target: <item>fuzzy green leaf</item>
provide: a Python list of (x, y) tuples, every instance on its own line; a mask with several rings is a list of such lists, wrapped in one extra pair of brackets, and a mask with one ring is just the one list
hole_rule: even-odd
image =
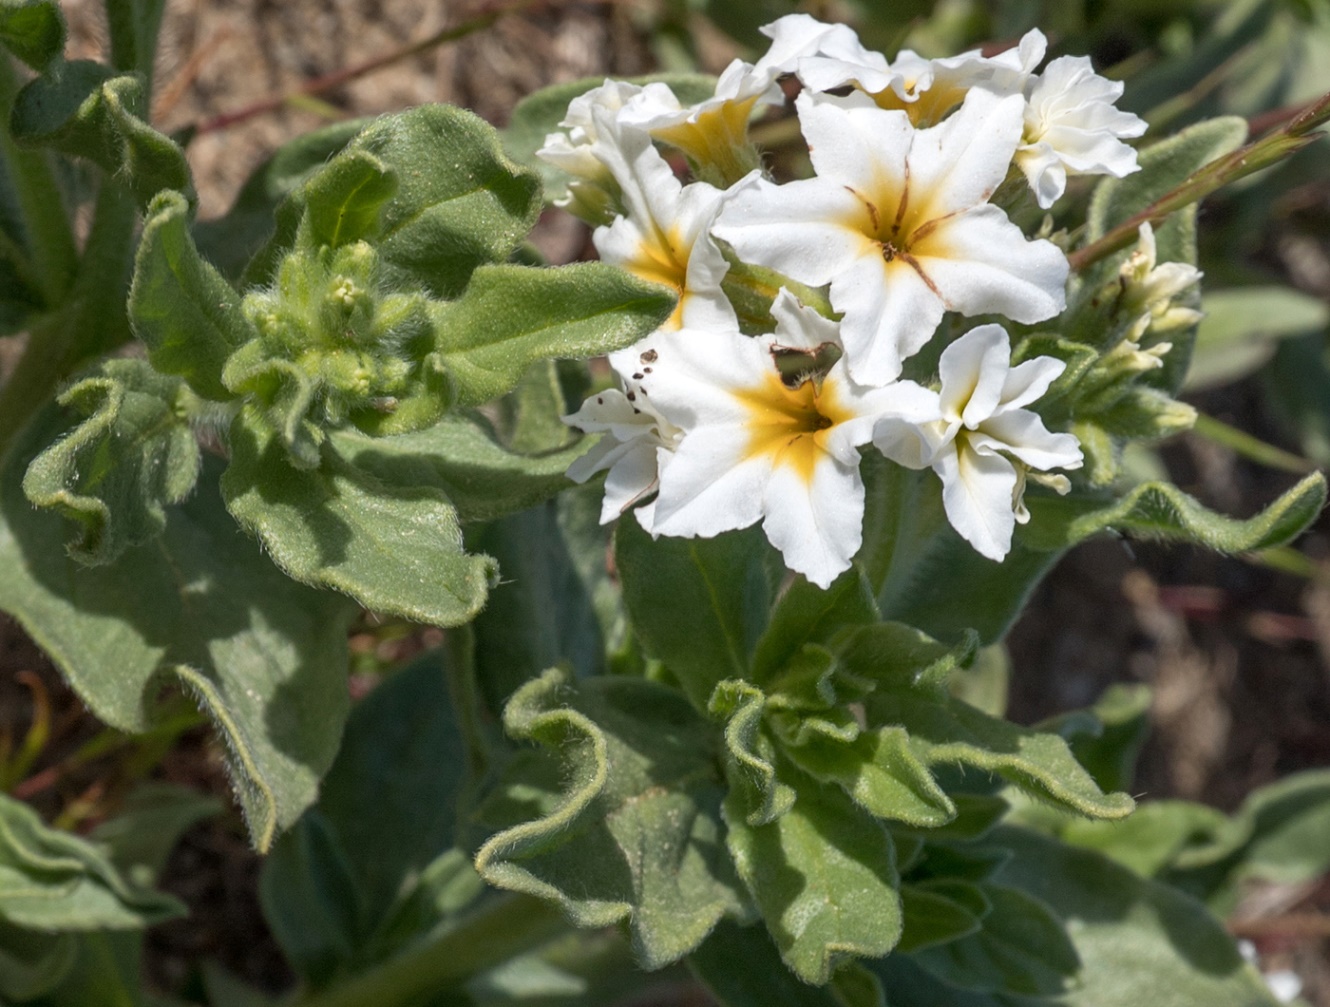
[[(565, 537), (561, 500), (492, 522), (471, 543), (497, 560), (504, 578), (491, 592), (488, 604), (474, 621), (476, 678), (491, 710), (500, 711), (515, 690), (550, 666), (566, 662), (582, 675), (603, 673), (606, 661), (604, 637), (593, 603), (594, 584), (586, 578), (574, 553), (576, 546)], [(604, 547), (598, 556), (580, 558), (604, 564)]]
[(198, 821), (218, 814), (223, 808), (219, 801), (187, 787), (158, 781), (150, 781), (136, 785), (114, 816), (99, 824), (88, 837), (104, 850), (115, 867), (133, 880), (156, 880), (164, 868), (171, 852), (183, 833)]
[(723, 1007), (846, 1007), (831, 987), (812, 986), (795, 978), (784, 965), (770, 936), (762, 926), (742, 926), (730, 921), (722, 921), (702, 945), (689, 956), (689, 965), (708, 990)]
[(104, 0), (111, 45), (111, 62), (117, 69), (138, 72), (151, 85), (160, 26), (167, 0)]
[(222, 382), (222, 372), (229, 355), (258, 335), (241, 310), (241, 298), (216, 269), (199, 256), (189, 232), (189, 205), (180, 193), (164, 192), (154, 199), (147, 211), (129, 299), (129, 314), (135, 331), (148, 347), (150, 360), (158, 370), (183, 377), (203, 397), (223, 401), (234, 397)]
[(39, 73), (63, 51), (66, 32), (65, 21), (58, 4), (49, 0), (0, 0), (0, 43)]
[(641, 281), (620, 269), (597, 262), (543, 269), (506, 265), (477, 267), (464, 295), (459, 300), (437, 306), (438, 345), (459, 405), (479, 405), (512, 390), (530, 364), (545, 357), (583, 358), (611, 352), (629, 345), (653, 331), (672, 311), (675, 298), (661, 285)]
[(293, 965), (304, 979), (319, 985), (338, 968), (366, 967), (386, 950), (382, 936), (396, 905), (410, 900), (425, 883), (435, 861), (453, 848), (456, 828), (455, 810), (466, 783), (466, 753), (447, 691), (443, 658), (434, 651), (393, 674), (352, 711), (338, 757), (323, 784), (317, 805), (279, 840), (263, 868), (260, 889), (264, 913)]
[(929, 770), (912, 749), (906, 729), (898, 725), (866, 731), (848, 745), (825, 737), (813, 739), (803, 746), (790, 746), (786, 752), (791, 761), (818, 780), (839, 785), (863, 808), (875, 817), (933, 830), (947, 824), (956, 816), (956, 806), (934, 779)]
[(903, 953), (910, 953), (948, 943), (978, 932), (982, 925), (983, 912), (976, 912), (970, 905), (949, 896), (951, 887), (967, 884), (963, 882), (948, 882), (938, 888), (904, 883), (901, 888), (903, 915), (903, 932), (896, 950)]
[(200, 455), (193, 431), (181, 412), (182, 382), (159, 374), (143, 361), (113, 359), (59, 396), (58, 403), (82, 416), (82, 420), (31, 462), (23, 480), (23, 490), (34, 505), (54, 510), (76, 523), (81, 532), (68, 551), (76, 559), (93, 565), (111, 562), (127, 548), (158, 537), (166, 526), (166, 506), (180, 502), (192, 491), (199, 473)]
[(738, 882), (720, 844), (723, 831), (719, 811), (724, 787), (716, 775), (713, 730), (677, 691), (643, 680), (617, 677), (588, 680), (574, 689), (565, 673), (551, 671), (516, 692), (505, 712), (505, 726), (516, 739), (536, 741), (557, 753), (564, 764), (565, 791), (545, 816), (508, 827), (481, 846), (476, 858), (477, 869), (490, 884), (555, 901), (578, 926), (599, 927), (626, 919), (637, 957), (649, 969), (672, 962), (696, 948), (721, 917), (742, 911)]
[(326, 214), (324, 174), (341, 172), (343, 162), (371, 156), (398, 179), (397, 191), (378, 211), (376, 248), (384, 259), (387, 285), (402, 289), (423, 288), (439, 298), (459, 297), (477, 266), (504, 261), (533, 225), (539, 209), (539, 183), (534, 175), (508, 160), (501, 152), (495, 130), (471, 113), (448, 106), (428, 105), (380, 118), (365, 128), (325, 168), (292, 193), (278, 210), (276, 232), (245, 270), (245, 286), (269, 284), (279, 261), (293, 246), (307, 206), (317, 218)]
[(0, 916), (14, 925), (44, 932), (140, 929), (183, 913), (183, 907), (175, 898), (143, 888), (125, 879), (99, 849), (82, 838), (46, 826), (31, 808), (19, 801), (0, 794)]
[(224, 216), (194, 223), (193, 235), (201, 254), (231, 280), (238, 279), (253, 256), (273, 234), (275, 211), (283, 199), (306, 182), (367, 125), (366, 118), (332, 124), (301, 135), (283, 145), (251, 174)]
[(770, 548), (758, 527), (709, 539), (651, 538), (631, 516), (618, 522), (615, 553), (628, 613), (647, 653), (664, 662), (699, 709), (705, 709), (715, 685), (726, 678), (747, 678), (750, 656), (767, 623), (774, 587)]
[(125, 180), (142, 208), (146, 206), (159, 191), (169, 189), (193, 195), (191, 172), (180, 147), (146, 123), (146, 93), (141, 79), (133, 75), (117, 75), (100, 64), (84, 61), (53, 63), (45, 73), (25, 86), (15, 99), (10, 125), (15, 139), (22, 144), (49, 146), (69, 156), (88, 158), (108, 174)]
[(989, 838), (1016, 853), (996, 873), (995, 882), (1019, 889), (1043, 902), (1065, 921), (1082, 964), (1076, 989), (1058, 1000), (1070, 1007), (1135, 1007), (1147, 1003), (1170, 1007), (1272, 1007), (1276, 1002), (1255, 970), (1246, 964), (1220, 922), (1199, 903), (1175, 889), (1143, 879), (1093, 851), (1076, 849), (1019, 828), (1001, 827)]
[(914, 959), (948, 983), (979, 992), (1001, 992), (1032, 996), (1052, 996), (1064, 991), (1080, 969), (1080, 959), (1059, 918), (1042, 902), (1017, 889), (986, 882), (978, 887), (990, 906), (976, 931), (918, 952)]
[(270, 556), (290, 576), (305, 583), (345, 592), (370, 609), (428, 624), (448, 626), (467, 622), (481, 608), (496, 571), (492, 559), (464, 553), (457, 513), (445, 494), (434, 486), (392, 485), (326, 447), (318, 469), (302, 470), (291, 466), (279, 437), (247, 406), (231, 426), (232, 460), (221, 482), (228, 509), (240, 524), (260, 538)]
[[(544, 184), (546, 201), (552, 201), (561, 197), (566, 189), (567, 175), (534, 155), (544, 145), (547, 134), (560, 130), (560, 121), (566, 117), (571, 100), (604, 83), (604, 77), (590, 77), (543, 88), (525, 97), (514, 107), (507, 126), (501, 133), (504, 149), (513, 160), (539, 172)], [(716, 78), (705, 75), (676, 73), (627, 78), (628, 82), (643, 85), (657, 80), (668, 84), (684, 105), (702, 101), (714, 95)]]
[(799, 575), (780, 597), (771, 616), (770, 625), (758, 643), (753, 659), (753, 678), (760, 682), (777, 672), (807, 643), (826, 644), (843, 628), (877, 622), (879, 616), (872, 586), (860, 567), (856, 566), (842, 574), (825, 590), (818, 588)]
[(732, 792), (726, 803), (727, 845), (741, 877), (755, 901), (787, 967), (806, 983), (826, 984), (837, 964), (848, 956), (878, 957), (893, 949), (901, 933), (902, 918), (893, 846), (887, 830), (834, 787), (823, 787), (794, 771), (781, 777), (795, 780), (796, 799), (790, 810), (770, 823), (754, 827), (747, 824), (747, 806)]
[(726, 749), (726, 766), (732, 790), (747, 791), (750, 810), (745, 820), (752, 827), (770, 823), (788, 811), (795, 799), (794, 789), (779, 780), (776, 773), (774, 748), (762, 725), (767, 699), (757, 687), (739, 680), (727, 680), (718, 684), (707, 707), (711, 715), (725, 718), (724, 738)]
[(908, 730), (910, 749), (928, 766), (959, 764), (997, 774), (1040, 799), (1086, 816), (1114, 819), (1128, 815), (1135, 804), (1125, 793), (1104, 794), (1072, 755), (1065, 741), (1057, 735), (1031, 730), (985, 714), (953, 698), (912, 689), (879, 689), (864, 700), (870, 724), (901, 724)]
[(88, 708), (110, 725), (128, 732), (145, 731), (153, 724), (159, 688), (171, 684), (184, 689), (203, 709), (226, 742), (227, 763), (256, 846), (265, 849), (277, 831), (290, 825), (315, 796), (319, 779), (333, 759), (347, 707), (345, 625), (352, 611), (338, 597), (313, 593), (284, 578), (238, 530), (223, 508), (216, 486), (217, 466), (206, 461), (197, 492), (168, 514), (165, 531), (154, 543), (126, 551), (115, 564), (86, 569), (64, 555), (65, 522), (56, 516), (33, 510), (21, 492), (19, 475), (34, 451), (59, 429), (59, 419), (48, 413), (34, 425), (13, 453), (0, 490), (0, 607), (14, 616), (52, 658)]
[(0, 996), (4, 1001), (21, 1003), (34, 1000), (56, 987), (70, 971), (78, 955), (78, 938), (72, 933), (43, 933), (16, 926), (0, 918)]
[(958, 640), (968, 628), (976, 630), (985, 644), (1001, 638), (1038, 582), (1065, 549), (1106, 529), (1151, 538), (1197, 543), (1222, 552), (1244, 552), (1286, 543), (1306, 528), (1323, 506), (1326, 492), (1324, 476), (1310, 475), (1254, 517), (1242, 521), (1214, 514), (1171, 484), (1143, 483), (1119, 499), (1076, 494), (1064, 498), (1032, 490), (1025, 497), (1033, 519), (1016, 530), (1011, 552), (1000, 565), (980, 556), (946, 524), (941, 508), (941, 484), (930, 471), (916, 472), (865, 463), (872, 510), (865, 522), (866, 542), (858, 558), (874, 583), (880, 585), (878, 599), (883, 617), (919, 627), (938, 640)]
[(372, 238), (378, 234), (380, 210), (398, 192), (397, 174), (378, 158), (364, 149), (355, 149), (332, 159), (324, 169), (313, 176), (304, 188), (312, 237), (320, 245), (338, 247), (356, 240)]
[(481, 416), (455, 412), (446, 416), (438, 423), (421, 431), (389, 437), (368, 437), (351, 430), (334, 433), (330, 440), (340, 454), (349, 462), (388, 485), (399, 487), (434, 487), (444, 493), (457, 510), (461, 521), (488, 520), (517, 512), (553, 496), (570, 485), (564, 474), (570, 463), (585, 450), (582, 442), (569, 448), (541, 454), (519, 454), (500, 445)]

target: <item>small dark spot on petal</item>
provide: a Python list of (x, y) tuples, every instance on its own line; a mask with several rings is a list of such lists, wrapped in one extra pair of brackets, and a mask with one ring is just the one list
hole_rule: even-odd
[(598, 396), (596, 401), (598, 405), (603, 405), (604, 403), (603, 397)]
[(644, 368), (644, 372), (648, 374), (652, 372), (652, 368), (648, 366)]
[(652, 363), (656, 361), (658, 357), (657, 351), (650, 349), (641, 354), (640, 358), (643, 363)]
[(633, 380), (642, 380), (644, 376), (643, 372), (633, 373)]
[(636, 401), (636, 393), (631, 390), (627, 392), (626, 396), (629, 401)]

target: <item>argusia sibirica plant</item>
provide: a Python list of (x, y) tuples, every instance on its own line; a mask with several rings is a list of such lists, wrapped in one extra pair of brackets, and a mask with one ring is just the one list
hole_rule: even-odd
[[(1094, 707), (1028, 728), (1003, 718), (1004, 634), (1059, 554), (1100, 531), (1252, 552), (1291, 541), (1323, 506), (1324, 480), (1309, 475), (1253, 518), (1227, 519), (1124, 461), (1124, 449), (1187, 429), (1197, 414), (1177, 398), (1200, 315), (1196, 202), (1313, 141), (1326, 100), (1248, 144), (1245, 121), (1220, 117), (1156, 138), (1084, 56), (1052, 58), (1038, 30), (998, 55), (883, 56), (845, 27), (793, 14), (765, 27), (769, 51), (721, 73), (562, 84), (528, 97), (501, 134), (462, 110), (432, 105), (299, 136), (257, 171), (227, 216), (200, 222), (183, 149), (149, 124), (156, 7), (108, 2), (111, 65), (64, 59), (60, 8), (47, 0), (0, 0), (0, 41), (28, 70), (0, 63), (8, 135), (0, 150), (0, 323), (30, 339), (0, 398), (0, 604), (37, 640), (90, 711), (152, 752), (202, 719), (214, 730), (254, 847), (268, 854), (260, 889), (266, 919), (299, 982), (299, 1007), (611, 1003), (700, 981), (719, 1003), (997, 1007), (1147, 1003), (1248, 1007), (1276, 1002), (1220, 924), (1274, 827), (1283, 845), (1330, 800), (1330, 784), (1314, 773), (1261, 793), (1234, 819), (1180, 801), (1134, 809), (1127, 792), (1147, 717), (1145, 690), (1112, 689)], [(111, 985), (138, 1003), (139, 931), (184, 909), (151, 887), (169, 839), (216, 806), (164, 784), (144, 784), (81, 837), (46, 824), (16, 798), (1, 798), (0, 1000), (63, 1007)], [(444, 646), (393, 672), (351, 710), (346, 631), (358, 619), (360, 636), (444, 626)], [(601, 262), (550, 267), (525, 239), (547, 200), (589, 222)], [(184, 996), (238, 1003), (237, 981), (209, 968)], [(30, 744), (0, 762), (8, 786), (30, 769)], [(66, 204), (90, 222), (77, 242)]]

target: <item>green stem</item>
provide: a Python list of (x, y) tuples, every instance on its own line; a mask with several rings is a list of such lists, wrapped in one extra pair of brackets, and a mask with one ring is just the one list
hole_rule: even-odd
[(49, 305), (59, 305), (74, 275), (78, 259), (77, 250), (62, 197), (49, 157), (44, 151), (23, 149), (17, 146), (7, 128), (10, 112), (20, 85), (13, 64), (7, 55), (0, 53), (0, 176), (7, 177), (13, 189), (34, 274)]
[(1192, 432), (1227, 447), (1240, 455), (1267, 467), (1298, 474), (1306, 474), (1317, 470), (1317, 466), (1308, 460), (1266, 443), (1243, 431), (1204, 414), (1197, 413)]
[(1299, 151), (1317, 138), (1312, 131), (1330, 119), (1330, 93), (1312, 104), (1281, 128), (1201, 167), (1177, 187), (1094, 242), (1070, 254), (1068, 258), (1072, 271), (1081, 271), (1104, 258), (1133, 244), (1138, 238), (1139, 226), (1144, 223), (1158, 224), (1171, 214), (1203, 199), (1220, 188), (1274, 164)]
[(469, 624), (446, 630), (444, 667), (450, 697), (466, 749), (469, 772), (472, 779), (480, 779), (486, 772), (489, 762), (489, 747), (481, 714), (484, 704), (476, 679), (474, 658), (475, 644), (474, 632)]
[(103, 181), (78, 274), (62, 308), (32, 327), (24, 352), (0, 394), (0, 459), (5, 454), (19, 430), (80, 363), (93, 356), (108, 351), (128, 340), (131, 335), (125, 310), (129, 257), (136, 214), (133, 198), (123, 186), (108, 179)]
[(477, 974), (539, 946), (567, 931), (568, 926), (554, 907), (528, 896), (503, 895), (456, 926), (429, 936), (383, 962), (335, 987), (301, 996), (291, 1002), (290, 1007), (404, 1007), (421, 1002), (427, 995), (456, 986)]

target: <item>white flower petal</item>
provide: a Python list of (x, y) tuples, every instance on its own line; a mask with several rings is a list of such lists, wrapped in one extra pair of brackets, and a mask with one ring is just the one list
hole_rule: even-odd
[(770, 267), (808, 285), (819, 286), (829, 282), (864, 252), (869, 240), (852, 225), (866, 214), (862, 201), (839, 183), (818, 178), (795, 181), (779, 186), (761, 179), (737, 193), (723, 207), (711, 232), (732, 246), (741, 259)]
[(883, 110), (870, 103), (857, 107), (850, 107), (824, 96), (803, 92), (796, 101), (802, 133), (808, 145), (813, 166), (819, 178), (839, 183), (855, 190), (865, 200), (877, 202), (880, 208), (894, 207), (900, 200), (906, 174), (906, 160), (917, 133), (904, 112)]
[(840, 344), (839, 324), (823, 316), (813, 309), (805, 306), (786, 287), (781, 287), (770, 309), (771, 316), (776, 322), (774, 334), (776, 344), (783, 347), (813, 350), (826, 343)]
[(943, 418), (951, 422), (959, 420), (972, 429), (989, 416), (999, 404), (1010, 361), (1010, 344), (1007, 334), (998, 324), (988, 324), (971, 329), (944, 349), (939, 360), (939, 376), (941, 381), (940, 404)]
[(747, 430), (740, 426), (717, 426), (708, 427), (704, 436), (685, 436), (666, 469), (661, 474), (652, 530), (657, 534), (685, 537), (710, 537), (725, 531), (747, 527), (762, 518), (764, 489), (771, 476), (773, 466), (769, 455), (749, 455), (750, 438)]
[(604, 524), (616, 518), (638, 501), (654, 490), (657, 482), (657, 447), (644, 440), (633, 445), (633, 450), (624, 453), (610, 469), (606, 477), (600, 519), (600, 523)]
[(945, 313), (944, 303), (936, 291), (902, 258), (886, 264), (878, 254), (860, 258), (842, 269), (831, 282), (830, 294), (833, 306), (844, 314), (841, 324), (841, 337), (851, 378), (862, 384), (883, 385), (899, 377), (903, 360), (917, 352), (932, 336)]
[(1018, 409), (995, 416), (984, 422), (976, 433), (970, 435), (970, 442), (976, 451), (1005, 451), (1035, 470), (1045, 471), (1056, 468), (1077, 469), (1083, 464), (1083, 454), (1076, 437), (1069, 433), (1056, 433), (1048, 431), (1039, 415), (1029, 410)]
[(1002, 389), (1000, 407), (994, 412), (1002, 412), (1024, 406), (1043, 396), (1050, 386), (1065, 371), (1066, 363), (1051, 357), (1038, 357), (1024, 362), (1012, 368), (1006, 377)]
[(1066, 256), (1051, 242), (1044, 240), (1027, 241), (1020, 230), (999, 208), (986, 204), (944, 219), (925, 237), (912, 243), (911, 251), (942, 296), (948, 308), (967, 315), (999, 313), (1026, 324), (1057, 316), (1065, 306), (1065, 284), (1069, 270)]
[(791, 467), (780, 467), (773, 471), (765, 489), (763, 529), (769, 540), (781, 552), (787, 567), (802, 574), (815, 585), (825, 588), (850, 565), (862, 542), (864, 487), (856, 465), (844, 466), (827, 457), (816, 466), (812, 480), (807, 482)]
[(1005, 177), (1022, 133), (1024, 101), (1018, 94), (1000, 98), (984, 90), (974, 89), (967, 94), (961, 108), (939, 125), (916, 133), (910, 152), (910, 216), (918, 221), (932, 220), (963, 211), (987, 200)]
[(983, 556), (1000, 562), (1010, 550), (1015, 524), (1013, 497), (1017, 482), (1017, 474), (1012, 464), (1000, 455), (976, 453), (963, 443), (939, 453), (932, 466), (942, 479), (944, 510), (953, 528)]

